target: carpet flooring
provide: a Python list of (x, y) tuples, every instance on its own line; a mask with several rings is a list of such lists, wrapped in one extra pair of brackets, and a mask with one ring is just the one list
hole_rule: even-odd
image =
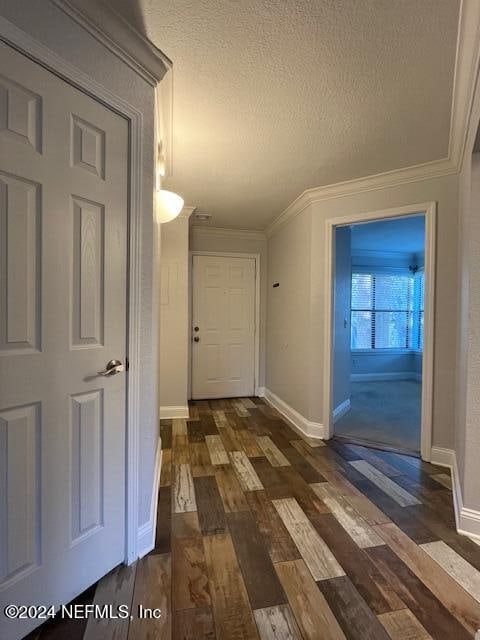
[(372, 444), (376, 443), (417, 454), (420, 449), (421, 401), (421, 382), (409, 381), (391, 381), (351, 382), (351, 408), (349, 412), (335, 423), (334, 429), (335, 435), (352, 439), (356, 441)]

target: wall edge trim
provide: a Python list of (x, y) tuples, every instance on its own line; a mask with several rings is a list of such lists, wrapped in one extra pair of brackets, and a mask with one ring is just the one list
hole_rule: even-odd
[(458, 533), (474, 539), (480, 542), (480, 511), (465, 506), (464, 504), (456, 454), (455, 450), (439, 447), (432, 447), (431, 452), (431, 463), (440, 466), (450, 467), (452, 476), (452, 489), (456, 527)]
[(265, 388), (265, 399), (269, 405), (276, 409), (296, 431), (309, 438), (322, 439), (324, 438), (324, 428), (322, 424), (308, 420), (292, 407), (279, 397), (267, 388)]

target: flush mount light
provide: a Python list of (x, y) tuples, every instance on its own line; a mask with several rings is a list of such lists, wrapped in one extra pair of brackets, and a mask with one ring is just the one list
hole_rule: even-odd
[(156, 192), (156, 213), (157, 219), (160, 224), (166, 223), (176, 218), (180, 213), (184, 205), (184, 201), (182, 197), (173, 192), (162, 189), (158, 189)]

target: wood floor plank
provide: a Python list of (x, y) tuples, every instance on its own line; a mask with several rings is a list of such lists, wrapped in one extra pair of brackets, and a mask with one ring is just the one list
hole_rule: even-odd
[(348, 576), (344, 576), (322, 581), (317, 583), (335, 617), (342, 628), (345, 635), (349, 640), (389, 640), (389, 636), (377, 618), (354, 587)]
[(448, 610), (452, 612), (469, 633), (475, 633), (480, 627), (480, 604), (468, 593), (420, 547), (416, 544), (393, 523), (375, 526), (375, 529), (393, 551), (424, 584), (430, 591)]
[(367, 523), (345, 498), (338, 493), (333, 487), (327, 483), (317, 483), (310, 485), (317, 494), (329, 508), (339, 522), (360, 548), (365, 548), (384, 544), (383, 540)]
[(327, 471), (340, 470), (339, 465), (334, 461), (313, 455), (324, 449), (320, 448), (311, 448), (304, 440), (292, 440), (291, 444), (306, 460), (312, 467), (322, 474)]
[(229, 463), (229, 459), (221, 438), (220, 435), (206, 435), (205, 438), (206, 444), (209, 452), (210, 458), (212, 465), (220, 465)]
[(177, 539), (196, 537), (201, 535), (199, 521), (197, 512), (190, 512), (176, 513), (172, 515), (172, 531), (171, 529), (172, 538)]
[(300, 552), (313, 577), (316, 581), (345, 575), (345, 572), (303, 511), (297, 501), (292, 497), (273, 501), (274, 506)]
[(344, 640), (345, 636), (323, 595), (317, 586), (303, 560), (279, 563), (274, 565), (287, 596), (289, 603), (302, 634), (305, 639)]
[(249, 604), (247, 592), (231, 539), (227, 533), (217, 535), (207, 536), (203, 539), (209, 578), (213, 612), (217, 637), (221, 639), (231, 638), (237, 640), (250, 640), (259, 638), (252, 611)]
[(225, 512), (231, 512), (247, 510), (249, 509), (247, 501), (233, 468), (229, 465), (225, 465), (215, 467), (215, 476), (224, 507)]
[(362, 597), (375, 614), (405, 608), (405, 604), (399, 597), (392, 586), (378, 569), (365, 550), (360, 549), (332, 514), (321, 514), (313, 523), (316, 529), (336, 558)]
[(190, 452), (188, 444), (188, 435), (179, 435), (173, 436), (172, 451), (172, 463), (176, 465), (184, 464), (188, 464), (190, 460)]
[(248, 491), (263, 490), (263, 486), (249, 459), (246, 455), (244, 451), (234, 451), (229, 454), (231, 462), (240, 483), (244, 491)]
[(405, 490), (366, 461), (360, 460), (362, 461), (352, 461), (348, 464), (352, 465), (352, 466), (393, 499), (402, 507), (419, 504), (421, 502)]
[(171, 485), (172, 481), (171, 473), (172, 469), (172, 457), (170, 449), (163, 449), (162, 452), (161, 470), (160, 479), (160, 487), (162, 487)]
[(230, 425), (226, 425), (218, 428), (219, 434), (226, 450), (228, 452), (239, 450), (243, 450), (243, 442), (240, 436), (240, 430), (234, 430)]
[(454, 611), (447, 608), (406, 565), (391, 548), (384, 546), (368, 548), (364, 552), (368, 555), (395, 590), (400, 598), (435, 640), (464, 640), (471, 638), (473, 634), (465, 629), (459, 621), (453, 615)]
[(225, 411), (220, 409), (216, 409), (218, 410), (212, 411), (212, 415), (214, 420), (217, 427), (217, 428), (230, 425), (229, 424), (229, 420), (227, 418)]
[(289, 605), (283, 604), (253, 611), (261, 640), (302, 640), (302, 636)]
[(229, 529), (243, 576), (252, 609), (256, 609), (268, 607), (286, 602), (286, 597), (275, 572), (263, 538), (251, 513), (243, 510), (243, 512), (228, 513), (227, 518)]
[(409, 609), (405, 609), (386, 613), (377, 616), (386, 630), (391, 640), (433, 640), (430, 635)]
[(154, 638), (158, 640), (170, 640), (172, 632), (171, 599), (171, 558), (170, 554), (147, 555), (138, 562), (133, 599), (132, 610), (137, 613), (139, 606), (158, 609), (164, 614), (157, 618), (140, 619), (136, 614), (130, 622), (128, 640), (150, 640)]
[(365, 478), (355, 485), (382, 511), (409, 537), (418, 544), (429, 542), (439, 539), (425, 523), (420, 519), (418, 510), (423, 510), (425, 506), (421, 504), (408, 507), (402, 507), (392, 498), (369, 480)]
[(297, 450), (289, 445), (281, 451), (289, 461), (291, 465), (295, 470), (303, 479), (307, 483), (324, 482), (325, 480), (324, 476), (311, 466)]
[(211, 608), (202, 608), (188, 609), (175, 612), (173, 618), (173, 640), (216, 640), (215, 631), (213, 618)]
[[(136, 563), (128, 566), (120, 565), (100, 580), (95, 591), (93, 604), (102, 607), (106, 605), (112, 606), (113, 610), (120, 606), (127, 606), (131, 611), (136, 570)], [(111, 619), (89, 616), (83, 640), (125, 640), (128, 636), (129, 620), (118, 618)]]
[(178, 513), (192, 511), (196, 511), (196, 504), (193, 480), (189, 464), (181, 464), (179, 465), (174, 465), (173, 503), (173, 509), (175, 513)]
[(396, 467), (393, 466), (384, 460), (372, 450), (366, 447), (360, 445), (350, 444), (346, 447), (361, 457), (359, 458), (368, 462), (382, 473), (388, 477), (392, 477), (393, 478), (397, 476), (402, 475), (402, 471)]
[(480, 604), (480, 572), (451, 548), (443, 540), (424, 544), (420, 547), (436, 562)]
[(199, 522), (202, 534), (207, 535), (217, 533), (224, 533), (226, 529), (226, 525), (225, 512), (215, 477), (206, 476), (202, 477), (194, 478), (194, 484)]
[(247, 417), (247, 419), (250, 415), (249, 410), (246, 408), (241, 399), (232, 399), (231, 402), (238, 416), (243, 417)]
[(155, 545), (153, 553), (162, 554), (170, 552), (171, 546), (171, 530), (172, 508), (172, 491), (171, 487), (161, 487), (159, 491), (157, 514)]
[(206, 606), (210, 606), (210, 597), (206, 565), (203, 544), (201, 535), (189, 538), (174, 538), (172, 546), (172, 611)]
[(345, 477), (341, 472), (327, 472), (323, 475), (330, 485), (331, 485), (343, 496), (347, 499), (349, 503), (353, 506), (369, 525), (382, 524), (392, 520), (352, 484)]
[(290, 466), (290, 462), (280, 450), (274, 443), (269, 436), (257, 436), (256, 440), (259, 446), (268, 460), (272, 466), (276, 467), (283, 466)]
[(188, 421), (187, 424), (188, 440), (190, 444), (195, 443), (201, 442), (205, 442), (205, 436), (199, 420), (195, 421)]
[(160, 431), (161, 443), (162, 449), (171, 449), (172, 445), (172, 420), (160, 420)]
[(248, 409), (256, 409), (256, 406), (254, 402), (249, 398), (241, 398), (241, 401), (244, 407)]
[(186, 419), (174, 418), (172, 421), (172, 434), (174, 438), (177, 436), (188, 436), (187, 426)]
[(259, 530), (263, 537), (272, 562), (279, 562), (291, 560), (300, 559), (301, 555), (276, 510), (264, 491), (256, 491), (246, 493), (246, 498), (257, 523)]
[(236, 432), (239, 439), (241, 443), (241, 447), (249, 458), (254, 457), (262, 456), (263, 452), (259, 446), (253, 434), (247, 429), (241, 429)]
[(200, 414), (200, 421), (203, 432), (205, 436), (210, 435), (218, 435), (218, 430), (213, 417), (210, 412), (204, 412)]
[(205, 442), (199, 442), (190, 444), (190, 459), (192, 475), (195, 477), (208, 476), (214, 476), (214, 468), (211, 464), (210, 456)]

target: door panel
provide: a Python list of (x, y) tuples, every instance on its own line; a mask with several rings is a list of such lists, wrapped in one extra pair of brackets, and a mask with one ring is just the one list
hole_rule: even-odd
[(193, 327), (199, 326), (199, 332), (193, 331), (194, 340), (192, 350), (192, 397), (196, 399), (205, 398), (250, 396), (254, 394), (255, 295), (255, 262), (253, 258), (213, 256), (193, 256)]
[[(6, 45), (0, 46), (0, 603), (56, 605), (70, 600), (124, 559), (125, 499), (125, 373), (105, 378), (97, 374), (112, 359), (126, 360), (126, 303), (128, 152), (128, 122)], [(7, 640), (24, 636), (37, 622), (0, 620), (0, 637)]]

